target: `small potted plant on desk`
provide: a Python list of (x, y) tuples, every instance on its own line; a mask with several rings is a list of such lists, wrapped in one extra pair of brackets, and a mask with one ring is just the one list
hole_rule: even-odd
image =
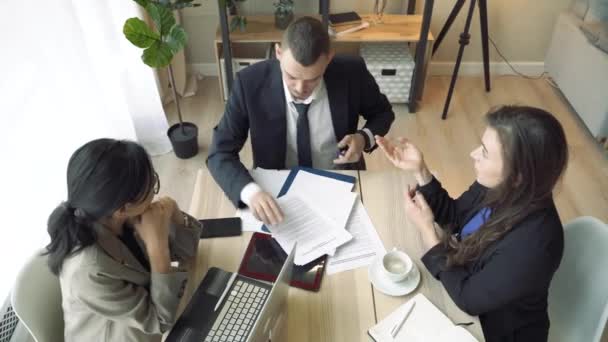
[(183, 121), (171, 63), (174, 56), (185, 47), (187, 39), (185, 30), (176, 21), (172, 11), (188, 7), (195, 7), (201, 5), (192, 3), (193, 0), (147, 0), (133, 0), (145, 9), (156, 28), (151, 27), (144, 21), (136, 17), (127, 19), (123, 27), (123, 32), (126, 38), (134, 45), (145, 50), (141, 57), (144, 63), (153, 68), (168, 68), (169, 79), (179, 119), (179, 123), (172, 125), (167, 132), (177, 158), (185, 159), (195, 156), (198, 152), (198, 129), (195, 124)]
[(294, 0), (280, 0), (274, 4), (275, 8), (276, 8), (275, 13), (275, 25), (278, 29), (285, 30), (294, 18), (293, 10), (294, 6)]

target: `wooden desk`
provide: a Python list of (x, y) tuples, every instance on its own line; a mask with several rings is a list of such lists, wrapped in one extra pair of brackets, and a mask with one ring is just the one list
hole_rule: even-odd
[[(288, 323), (285, 330), (286, 336), (277, 341), (321, 341), (334, 342), (367, 341), (367, 329), (375, 324), (374, 315), (374, 308), (371, 287), (367, 275), (367, 269), (362, 268), (355, 271), (345, 272), (330, 276), (325, 274), (320, 291), (316, 293), (293, 288), (290, 288), (288, 303)], [(210, 266), (215, 266), (230, 271), (236, 271), (252, 233), (246, 233), (238, 237), (201, 240), (194, 268), (179, 310), (180, 314)], [(197, 218), (212, 218), (234, 216), (235, 209), (216, 184), (207, 170), (199, 170), (189, 213)], [(354, 177), (356, 172), (351, 173)]]
[[(430, 275), (420, 260), (423, 252), (420, 237), (414, 227), (406, 220), (403, 209), (402, 191), (406, 185), (415, 183), (412, 176), (399, 171), (377, 172), (359, 172), (362, 200), (386, 248), (390, 249), (395, 246), (407, 252), (412, 258), (421, 272), (421, 282), (416, 291), (406, 297), (390, 297), (372, 288), (367, 273), (367, 268), (361, 268), (332, 275), (324, 275), (321, 288), (318, 293), (291, 288), (289, 293), (287, 322), (283, 337), (278, 341), (322, 341), (333, 342), (368, 341), (367, 330), (376, 323), (376, 319), (381, 320), (415, 294), (421, 292), (454, 322), (476, 322), (467, 329), (482, 342), (483, 336), (478, 319), (470, 316), (458, 309), (439, 282)], [(215, 266), (230, 271), (236, 271), (252, 233), (245, 233), (240, 237), (201, 240), (196, 261), (186, 291), (179, 309), (180, 314), (210, 266)], [(199, 170), (189, 212), (193, 216), (201, 218), (214, 218), (234, 215), (235, 209), (216, 184), (207, 170)]]
[(406, 218), (403, 207), (403, 192), (407, 184), (416, 185), (415, 179), (410, 174), (396, 170), (381, 172), (360, 172), (360, 178), (363, 202), (387, 250), (397, 247), (405, 252), (413, 259), (421, 273), (421, 282), (416, 291), (406, 297), (394, 297), (388, 296), (374, 289), (375, 308), (378, 319), (385, 317), (414, 295), (421, 292), (455, 323), (464, 322), (474, 322), (475, 324), (466, 328), (478, 339), (483, 342), (483, 335), (479, 321), (477, 317), (472, 317), (462, 311), (456, 306), (443, 287), (441, 283), (432, 277), (420, 260), (423, 254), (421, 238), (417, 231)]

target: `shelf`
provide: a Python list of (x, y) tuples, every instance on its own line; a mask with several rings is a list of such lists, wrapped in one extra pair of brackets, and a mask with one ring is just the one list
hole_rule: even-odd
[[(370, 27), (356, 32), (333, 38), (333, 42), (417, 42), (421, 35), (422, 15), (398, 15), (388, 14), (383, 16), (383, 23), (375, 25), (371, 23), (371, 15), (362, 15), (362, 20), (370, 23)], [(254, 15), (246, 17), (248, 22), (246, 31), (242, 32), (238, 29), (230, 33), (230, 41), (233, 43), (257, 43), (280, 42), (283, 32), (274, 26), (274, 15)], [(221, 32), (219, 28), (217, 29), (215, 43), (221, 43)], [(429, 30), (428, 40), (433, 42), (434, 38)]]
[[(350, 44), (335, 44), (341, 47), (357, 44), (363, 42), (410, 42), (415, 43), (415, 68), (412, 80), (408, 107), (410, 112), (416, 112), (418, 104), (421, 100), (429, 62), (432, 55), (432, 49), (434, 38), (430, 31), (430, 24), (435, 0), (425, 0), (422, 15), (415, 15), (416, 0), (408, 0), (407, 15), (389, 14), (383, 16), (383, 23), (374, 25), (371, 14), (361, 15), (363, 20), (369, 22), (371, 26), (362, 30), (334, 38), (333, 42), (338, 43), (342, 42)], [(225, 57), (226, 81), (229, 90), (233, 81), (232, 48), (234, 47), (233, 43), (269, 43), (280, 42), (283, 32), (274, 26), (274, 15), (257, 15), (247, 16), (248, 24), (245, 33), (238, 30), (229, 33), (229, 24), (230, 20), (222, 0), (218, 0), (220, 27), (217, 31), (214, 44), (220, 84), (220, 90), (223, 97), (222, 78), (220, 65), (220, 56), (225, 45), (232, 47), (225, 50)], [(324, 15), (314, 15), (321, 20), (326, 28), (328, 24), (329, 8), (329, 0), (319, 0), (319, 9)], [(337, 28), (341, 31), (347, 28)]]

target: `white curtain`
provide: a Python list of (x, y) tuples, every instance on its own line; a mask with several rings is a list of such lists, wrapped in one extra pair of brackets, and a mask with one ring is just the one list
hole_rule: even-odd
[(141, 16), (137, 4), (128, 0), (65, 0), (43, 1), (1, 0), (0, 5), (0, 139), (0, 208), (2, 221), (0, 232), (0, 301), (6, 296), (18, 271), (28, 256), (48, 243), (46, 221), (51, 211), (66, 198), (66, 168), (69, 157), (77, 147), (92, 139), (106, 137), (137, 140), (153, 155), (169, 152), (171, 147), (166, 134), (168, 126), (159, 95), (154, 70), (144, 65), (140, 58), (141, 50), (131, 45), (122, 34), (123, 23), (128, 17)]

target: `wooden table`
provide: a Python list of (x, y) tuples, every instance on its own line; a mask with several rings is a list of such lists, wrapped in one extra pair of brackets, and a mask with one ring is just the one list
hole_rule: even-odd
[[(405, 251), (413, 258), (421, 272), (422, 280), (417, 290), (405, 297), (390, 297), (374, 289), (368, 279), (367, 268), (361, 268), (332, 275), (324, 275), (320, 291), (316, 293), (293, 288), (289, 291), (287, 324), (284, 330), (285, 335), (278, 341), (322, 341), (335, 342), (368, 341), (367, 330), (415, 294), (421, 292), (454, 322), (476, 322), (467, 329), (483, 342), (480, 324), (477, 318), (469, 316), (458, 309), (438, 281), (433, 278), (419, 260), (422, 254), (421, 240), (415, 229), (406, 221), (402, 207), (402, 191), (407, 183), (414, 184), (413, 177), (401, 172), (390, 172), (352, 172), (348, 174), (359, 177), (359, 192), (370, 216), (386, 248), (396, 246)], [(196, 261), (191, 273), (186, 291), (179, 309), (180, 314), (209, 267), (214, 266), (230, 271), (236, 271), (252, 233), (247, 232), (239, 237), (201, 240)], [(197, 218), (212, 218), (234, 216), (235, 209), (214, 181), (207, 170), (199, 170), (189, 213)]]
[[(294, 288), (290, 288), (288, 303), (287, 325), (283, 332), (288, 336), (277, 341), (321, 341), (334, 342), (367, 341), (367, 329), (375, 324), (374, 309), (371, 287), (367, 275), (367, 269), (361, 268), (354, 271), (341, 273), (330, 276), (324, 275), (320, 292), (312, 292)], [(214, 266), (230, 271), (237, 270), (252, 233), (246, 232), (242, 236), (237, 237), (201, 240), (194, 268), (179, 310), (180, 314), (209, 267)], [(234, 216), (235, 209), (214, 181), (207, 170), (199, 170), (189, 213), (197, 218), (212, 218)], [(356, 177), (356, 172), (345, 172)]]
[(407, 188), (407, 184), (415, 185), (416, 181), (411, 174), (395, 170), (380, 172), (360, 172), (360, 181), (363, 202), (374, 225), (387, 250), (395, 247), (406, 252), (413, 260), (421, 272), (421, 281), (417, 289), (412, 293), (404, 297), (394, 297), (386, 295), (373, 288), (376, 314), (379, 320), (387, 316), (408, 299), (418, 293), (422, 293), (455, 323), (474, 322), (474, 324), (466, 328), (479, 340), (483, 342), (483, 335), (478, 318), (470, 316), (459, 309), (448, 295), (440, 282), (433, 278), (423, 264), (420, 259), (424, 253), (421, 238), (416, 229), (406, 218), (403, 207), (403, 191)]

